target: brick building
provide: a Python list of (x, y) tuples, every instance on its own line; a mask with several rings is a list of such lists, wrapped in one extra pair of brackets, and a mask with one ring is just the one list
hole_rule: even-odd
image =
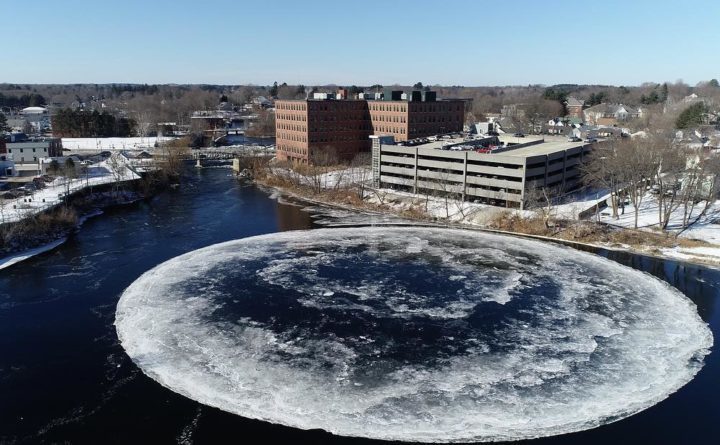
[(584, 100), (579, 100), (571, 96), (572, 97), (568, 97), (565, 103), (568, 117), (574, 118), (583, 119), (583, 114)]
[(401, 100), (397, 91), (390, 97), (397, 100), (346, 99), (344, 92), (338, 94), (339, 99), (279, 100), (276, 103), (276, 146), (278, 159), (305, 163), (325, 157), (336, 157), (341, 160), (350, 160), (359, 152), (369, 152), (371, 146), (369, 135), (392, 136), (398, 142), (432, 135), (462, 131), (465, 111), (465, 100), (436, 100), (433, 94), (412, 94), (408, 100)]

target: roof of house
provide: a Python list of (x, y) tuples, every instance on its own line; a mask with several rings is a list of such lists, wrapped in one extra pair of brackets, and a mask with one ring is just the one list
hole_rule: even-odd
[(579, 100), (574, 97), (570, 96), (571, 97), (568, 97), (565, 103), (568, 106), (583, 106), (584, 104), (584, 100)]
[(624, 104), (620, 104), (600, 103), (602, 104), (595, 105), (584, 110), (587, 114), (589, 112), (591, 113), (596, 112), (610, 114), (614, 114), (618, 112), (622, 107), (630, 114), (635, 114), (639, 113), (639, 109)]
[(27, 107), (23, 109), (22, 108), (22, 112), (28, 114), (26, 113), (33, 114), (40, 114), (45, 113), (47, 112), (47, 108), (41, 107)]

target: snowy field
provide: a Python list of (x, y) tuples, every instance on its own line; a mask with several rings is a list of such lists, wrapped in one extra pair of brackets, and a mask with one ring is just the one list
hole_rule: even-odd
[(110, 150), (128, 150), (149, 149), (154, 148), (156, 143), (165, 142), (175, 139), (170, 137), (129, 137), (127, 138), (62, 138), (62, 144), (64, 149), (77, 150), (97, 150), (101, 151)]
[[(638, 212), (638, 228), (645, 228), (658, 227), (660, 219), (659, 215), (658, 202), (655, 196), (651, 194), (647, 194), (643, 199)], [(634, 228), (635, 216), (635, 207), (631, 204), (627, 204), (623, 214), (622, 209), (618, 209), (619, 216), (616, 218), (612, 216), (612, 209), (608, 207), (600, 213), (600, 222), (625, 228)], [(673, 211), (669, 220), (668, 229), (676, 231), (681, 229), (684, 216), (684, 209), (681, 205)], [(688, 215), (690, 223), (695, 221), (700, 215), (705, 207), (705, 202), (700, 202), (692, 209), (692, 213)]]
[(80, 178), (69, 180), (64, 177), (58, 177), (52, 182), (47, 184), (46, 188), (37, 191), (32, 195), (10, 200), (0, 200), (0, 223), (15, 222), (53, 207), (63, 202), (64, 197), (68, 192), (73, 193), (85, 188), (99, 185), (138, 179), (138, 175), (125, 166), (116, 178), (107, 162), (103, 161), (89, 166), (87, 177), (83, 173)]
[(720, 245), (720, 199), (710, 206), (704, 214), (689, 228), (684, 231), (680, 236), (684, 238), (702, 240), (714, 244)]
[(299, 181), (299, 183), (311, 186), (319, 185), (319, 188), (328, 190), (342, 188), (363, 182), (367, 182), (371, 180), (372, 174), (370, 169), (361, 167), (336, 170), (313, 176), (302, 175), (290, 169), (276, 167), (271, 169), (274, 175), (283, 178)]

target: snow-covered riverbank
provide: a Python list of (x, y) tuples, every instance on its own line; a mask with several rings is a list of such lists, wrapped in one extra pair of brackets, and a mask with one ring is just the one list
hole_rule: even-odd
[(42, 246), (11, 254), (10, 255), (0, 259), (0, 270), (4, 269), (40, 254), (54, 249), (66, 241), (68, 237), (64, 237)]
[[(367, 215), (372, 215), (372, 224), (378, 224), (378, 215), (385, 215), (388, 225), (406, 222), (412, 224), (420, 223), (489, 231), (544, 240), (564, 243), (569, 245), (584, 246), (631, 253), (698, 264), (720, 268), (720, 225), (716, 224), (719, 220), (716, 216), (720, 216), (720, 203), (715, 203), (708, 209), (706, 216), (701, 218), (682, 234), (672, 247), (657, 245), (632, 245), (625, 243), (569, 239), (556, 236), (537, 235), (514, 231), (502, 230), (492, 227), (493, 220), (512, 213), (525, 218), (539, 217), (536, 211), (507, 209), (481, 204), (448, 200), (438, 197), (417, 196), (409, 193), (386, 189), (369, 190), (366, 194), (367, 207), (359, 207), (350, 200), (346, 202), (339, 202), (317, 196), (308, 197), (298, 192), (273, 186), (268, 189), (275, 199), (282, 200), (283, 196), (308, 203), (308, 207), (326, 206), (348, 212), (356, 212)], [(706, 232), (716, 234), (712, 239), (704, 240)], [(659, 234), (648, 229), (647, 234), (648, 238)], [(358, 219), (352, 217), (353, 224), (363, 224)], [(611, 230), (633, 230), (628, 228), (615, 227)], [(699, 239), (698, 246), (693, 245), (693, 239)]]

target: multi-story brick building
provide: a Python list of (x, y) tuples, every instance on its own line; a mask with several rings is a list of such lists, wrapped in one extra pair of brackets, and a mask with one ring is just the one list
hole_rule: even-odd
[(567, 98), (565, 104), (568, 116), (572, 118), (583, 119), (583, 114), (584, 100), (579, 100), (571, 96)]
[[(403, 141), (432, 135), (463, 131), (465, 100), (435, 100), (434, 94), (423, 95), (412, 94), (409, 100), (383, 100), (343, 99), (344, 94), (339, 94), (339, 99), (276, 100), (276, 143), (278, 159), (305, 163), (337, 157), (342, 160), (352, 159), (357, 153), (370, 150), (370, 135), (394, 136), (395, 141)], [(392, 98), (398, 99), (399, 94), (393, 94)]]

